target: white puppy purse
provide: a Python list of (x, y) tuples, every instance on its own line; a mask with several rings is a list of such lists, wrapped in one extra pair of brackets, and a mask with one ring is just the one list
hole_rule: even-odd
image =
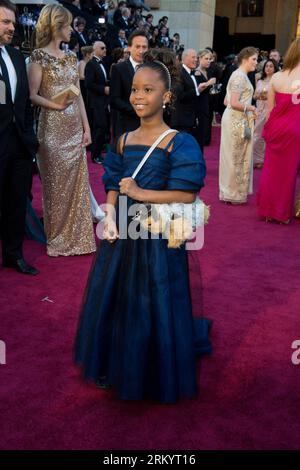
[[(163, 234), (164, 238), (168, 239), (168, 248), (178, 248), (189, 239), (192, 237), (193, 233), (198, 227), (202, 226), (208, 222), (210, 211), (209, 207), (197, 196), (193, 203), (145, 204), (146, 210), (138, 210), (132, 220), (138, 220), (143, 228), (154, 234)], [(169, 134), (177, 131), (170, 129), (159, 136), (148, 151), (132, 175), (134, 180), (141, 169), (154, 150), (165, 137)]]

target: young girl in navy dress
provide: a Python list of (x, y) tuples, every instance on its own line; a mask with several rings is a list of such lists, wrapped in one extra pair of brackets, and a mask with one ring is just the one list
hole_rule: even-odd
[[(104, 164), (105, 172), (103, 179), (107, 194), (107, 203), (116, 210), (117, 218), (108, 207), (102, 242), (90, 275), (78, 329), (75, 350), (75, 362), (82, 366), (84, 377), (95, 382), (101, 387), (113, 386), (121, 399), (135, 400), (150, 398), (166, 403), (173, 403), (180, 397), (191, 397), (197, 393), (196, 366), (196, 354), (210, 352), (208, 336), (209, 321), (202, 318), (193, 319), (190, 292), (186, 246), (175, 249), (167, 247), (168, 240), (162, 237), (145, 239), (119, 238), (118, 214), (120, 195), (126, 195), (128, 207), (138, 202), (157, 203), (183, 202), (191, 204), (204, 183), (205, 165), (199, 146), (191, 135), (183, 133), (168, 134), (147, 160), (135, 180), (131, 176), (139, 163), (153, 143), (168, 127), (163, 120), (163, 110), (172, 100), (172, 89), (176, 71), (172, 53), (164, 51), (151, 51), (134, 75), (130, 102), (141, 121), (140, 128), (120, 137), (117, 152), (108, 154)], [(129, 224), (131, 219), (126, 215)]]

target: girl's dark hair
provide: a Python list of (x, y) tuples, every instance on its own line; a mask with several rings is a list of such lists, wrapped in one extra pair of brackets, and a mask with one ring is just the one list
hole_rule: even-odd
[(270, 61), (273, 64), (274, 68), (274, 73), (278, 72), (279, 68), (277, 62), (272, 59), (267, 59), (264, 64), (262, 71), (261, 80), (264, 80), (267, 76), (266, 71), (265, 73), (266, 66)]
[(144, 62), (138, 68), (149, 68), (156, 71), (160, 76), (165, 85), (165, 89), (171, 91), (173, 97), (174, 95), (174, 91), (179, 82), (179, 74), (178, 69), (176, 65), (176, 57), (174, 53), (170, 49), (162, 48), (156, 48), (148, 50), (143, 57)]

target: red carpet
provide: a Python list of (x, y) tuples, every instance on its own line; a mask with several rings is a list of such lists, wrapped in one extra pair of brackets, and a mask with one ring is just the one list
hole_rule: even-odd
[[(6, 365), (0, 365), (1, 449), (267, 449), (299, 449), (300, 423), (300, 366), (291, 364), (292, 341), (300, 338), (300, 236), (300, 220), (295, 221), (289, 226), (267, 224), (257, 218), (254, 196), (246, 206), (231, 206), (218, 203), (218, 157), (219, 129), (214, 129), (214, 142), (206, 151), (208, 174), (202, 197), (211, 207), (211, 218), (205, 232), (205, 244), (200, 256), (204, 286), (204, 314), (214, 320), (212, 335), (214, 351), (211, 357), (204, 358), (199, 369), (199, 398), (174, 405), (161, 405), (153, 402), (131, 403), (118, 401), (112, 391), (103, 391), (81, 382), (78, 372), (72, 365), (72, 349), (81, 299), (92, 258), (88, 256), (69, 258), (50, 258), (45, 255), (45, 247), (30, 241), (25, 242), (25, 257), (42, 271), (38, 277), (27, 277), (12, 270), (0, 268), (0, 302), (1, 314), (0, 339), (6, 343)], [(96, 165), (90, 165), (92, 186), (99, 201), (105, 201), (101, 180), (102, 168)], [(35, 206), (40, 208), (40, 185), (37, 178), (34, 183)], [(255, 189), (258, 183), (259, 170), (255, 170)]]

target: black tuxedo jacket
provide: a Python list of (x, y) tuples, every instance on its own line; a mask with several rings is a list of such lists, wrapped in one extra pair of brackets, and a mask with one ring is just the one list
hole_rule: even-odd
[(171, 114), (171, 126), (176, 127), (192, 128), (195, 124), (197, 115), (197, 104), (198, 98), (196, 92), (194, 83), (191, 77), (187, 71), (180, 65), (180, 74), (181, 82), (176, 89), (175, 93), (176, 95), (176, 100), (174, 104), (174, 108)]
[(111, 48), (112, 50), (116, 48), (123, 48), (127, 46), (128, 44), (126, 38), (124, 42), (118, 37), (119, 38), (114, 38), (112, 42)]
[[(78, 41), (79, 45), (79, 49), (80, 51), (81, 47), (87, 46), (91, 44), (87, 34), (84, 32), (80, 34), (78, 31), (74, 31), (74, 36)], [(83, 35), (84, 41), (82, 38)]]
[[(209, 88), (204, 89), (200, 94), (197, 101), (197, 113), (198, 117), (205, 116), (209, 118), (210, 114), (210, 97), (211, 95), (209, 94), (211, 87), (207, 87)], [(202, 74), (195, 76), (198, 86), (199, 84), (207, 82), (210, 78), (208, 73), (208, 79), (207, 81), (206, 77)]]
[(122, 15), (120, 19), (119, 18), (116, 24), (117, 28), (120, 29), (124, 30), (126, 34), (126, 37), (128, 37), (130, 32), (132, 28), (131, 24), (129, 20), (127, 22), (123, 19)]
[[(26, 68), (23, 56), (19, 51), (10, 46), (5, 46), (14, 66), (17, 76), (17, 85), (15, 99), (14, 103), (0, 104), (0, 158), (4, 156), (11, 136), (11, 130), (15, 124), (19, 136), (24, 145), (25, 151), (24, 156), (31, 158), (35, 155), (38, 147), (37, 139), (33, 129), (33, 109), (29, 97), (29, 89)], [(3, 80), (1, 73), (0, 75), (0, 80)]]
[[(86, 65), (85, 70), (85, 84), (87, 95), (87, 105), (88, 111), (96, 109), (97, 111), (95, 114), (93, 111), (94, 119), (97, 118), (98, 127), (106, 127), (107, 123), (108, 115), (107, 117), (108, 109), (109, 97), (105, 93), (105, 86), (108, 86), (108, 82), (106, 79), (101, 66), (94, 56)], [(108, 78), (108, 72), (105, 66), (102, 61), (102, 64), (105, 69), (106, 73), (106, 77)], [(88, 112), (89, 116), (91, 114)]]
[(118, 111), (118, 115), (116, 127), (116, 134), (118, 136), (127, 131), (131, 131), (137, 129), (140, 124), (140, 120), (136, 114), (129, 101), (134, 73), (135, 73), (132, 65), (130, 61), (126, 60), (117, 64), (112, 67), (111, 80), (110, 82), (111, 86), (110, 90), (111, 100), (111, 106)]
[[(105, 93), (105, 87), (108, 86), (108, 77), (109, 73), (106, 68), (103, 62), (101, 62), (106, 72), (106, 78), (100, 64), (94, 56), (86, 65), (85, 70), (85, 84), (87, 92), (87, 97), (88, 107), (92, 108), (97, 107), (107, 107), (108, 103), (108, 97)], [(98, 110), (101, 112), (101, 109)]]

